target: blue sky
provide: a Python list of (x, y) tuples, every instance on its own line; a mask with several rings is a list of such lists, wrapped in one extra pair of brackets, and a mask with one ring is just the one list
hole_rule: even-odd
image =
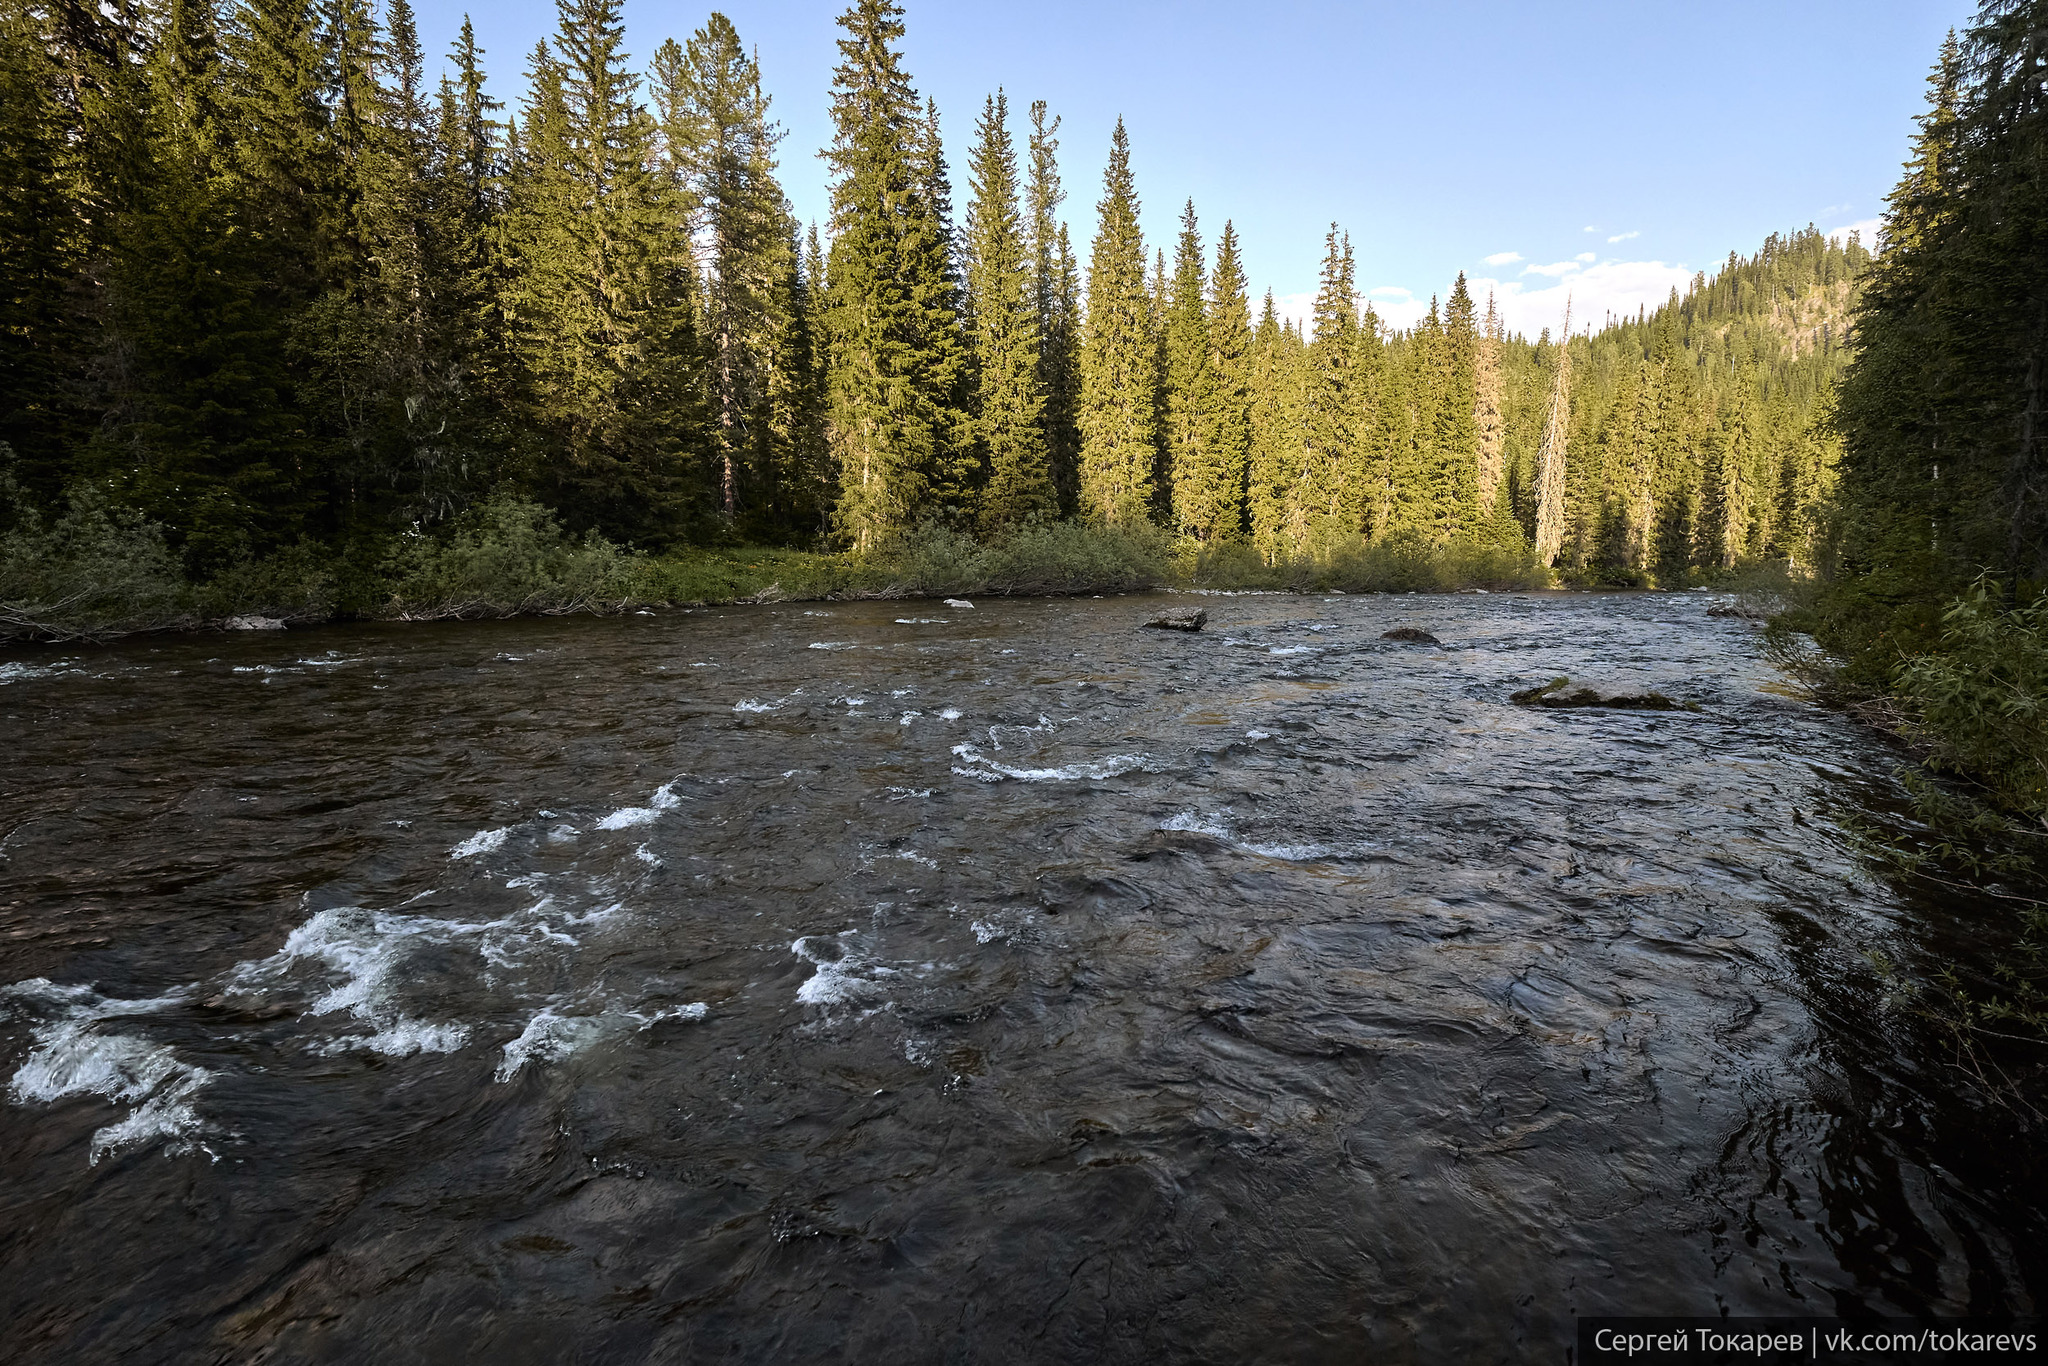
[[(1206, 240), (1234, 219), (1255, 294), (1268, 288), (1297, 316), (1313, 293), (1328, 224), (1350, 231), (1362, 288), (1389, 321), (1407, 324), (1461, 271), (1499, 294), (1511, 324), (1533, 335), (1575, 297), (1574, 324), (1662, 300), (1672, 284), (1757, 247), (1770, 231), (1871, 223), (1896, 178), (1941, 35), (1972, 12), (1965, 0), (1723, 0), (1719, 3), (1197, 3), (909, 1), (905, 63), (922, 93), (937, 99), (963, 210), (967, 149), (984, 97), (1000, 85), (1009, 93), (1020, 143), (1028, 101), (1042, 97), (1060, 117), (1067, 220), (1085, 254), (1114, 119), (1127, 120), (1148, 241), (1171, 248), (1182, 202), (1192, 195)], [(786, 137), (781, 176), (798, 217), (823, 220), (829, 85), (842, 2), (730, 0), (722, 8), (758, 55)], [(502, 0), (472, 13), (498, 98), (521, 94), (526, 53), (556, 25), (553, 0)], [(666, 36), (686, 40), (710, 7), (664, 0), (626, 0), (627, 45), (640, 65)], [(443, 51), (459, 25), (465, 0), (416, 0), (428, 50)]]

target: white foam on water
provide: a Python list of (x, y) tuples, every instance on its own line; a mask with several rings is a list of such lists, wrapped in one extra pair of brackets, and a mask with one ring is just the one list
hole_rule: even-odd
[(897, 618), (895, 624), (945, 624), (951, 619), (941, 618)]
[(986, 782), (1008, 779), (1029, 782), (1062, 782), (1106, 779), (1134, 771), (1163, 772), (1166, 766), (1149, 756), (1138, 754), (1111, 755), (1102, 759), (1046, 768), (1018, 768), (1000, 764), (980, 753), (974, 745), (964, 744), (953, 747), (953, 754), (982, 768), (952, 767), (953, 773)]
[(896, 852), (895, 857), (902, 860), (914, 862), (935, 869), (939, 867), (938, 861), (922, 855), (913, 850), (905, 850)]
[(837, 702), (842, 703), (850, 707), (857, 707), (866, 705), (868, 698), (862, 697), (842, 696), (833, 700)]
[(734, 704), (733, 711), (737, 713), (766, 713), (776, 711), (781, 703), (766, 703), (753, 699), (745, 699)]
[(408, 1057), (422, 1053), (453, 1053), (465, 1045), (469, 1034), (468, 1026), (457, 1024), (438, 1024), (402, 1017), (367, 1037), (351, 1037), (334, 1040), (319, 1046), (315, 1050), (329, 1055), (350, 1050), (368, 1051), (391, 1057)]
[(459, 860), (496, 851), (504, 844), (512, 827), (482, 830), (459, 843), (450, 850), (450, 859)]
[(140, 1000), (108, 999), (86, 984), (61, 985), (36, 977), (0, 989), (0, 1012), (11, 1015), (16, 1008), (45, 1018), (32, 1032), (33, 1046), (9, 1083), (9, 1096), (16, 1104), (51, 1103), (67, 1097), (99, 1096), (113, 1103), (135, 1107), (122, 1119), (93, 1133), (87, 1159), (92, 1166), (109, 1153), (163, 1140), (167, 1157), (189, 1151), (207, 1127), (192, 1104), (194, 1096), (212, 1080), (209, 1071), (180, 1061), (170, 1047), (137, 1037), (100, 1031), (96, 1026), (113, 1018), (153, 1014), (184, 1002), (185, 993)]
[(1224, 818), (1232, 813), (1226, 808), (1218, 816), (1208, 816), (1193, 811), (1181, 813), (1160, 823), (1160, 830), (1202, 834), (1223, 840), (1248, 853), (1278, 861), (1291, 862), (1320, 862), (1363, 852), (1360, 846), (1342, 847), (1311, 843), (1303, 844), (1266, 843), (1244, 839), (1234, 831)]
[[(1056, 729), (1055, 723), (1045, 714), (1041, 713), (1035, 726), (1009, 725), (1011, 726), (993, 725), (988, 728), (988, 734), (992, 747), (999, 751), (1003, 748), (999, 735), (1002, 730), (1013, 730), (1023, 734), (1037, 734), (1050, 733)], [(956, 747), (954, 752), (958, 754), (962, 751)]]
[(328, 1053), (362, 1049), (390, 1056), (456, 1051), (468, 1040), (468, 1026), (455, 1022), (435, 1023), (406, 1014), (399, 999), (412, 977), (404, 971), (412, 955), (420, 949), (512, 929), (508, 921), (468, 923), (348, 907), (323, 909), (292, 930), (281, 947), (268, 958), (241, 962), (227, 976), (227, 990), (264, 996), (281, 983), (306, 971), (335, 979), (305, 1007), (309, 1018), (343, 1013), (371, 1029), (369, 1034), (344, 1036), (312, 1045), (315, 1052)]
[(664, 1020), (700, 1021), (708, 1016), (708, 1005), (702, 1001), (649, 1014), (608, 1006), (598, 1014), (560, 1014), (551, 1006), (538, 1011), (528, 1021), (521, 1034), (503, 1046), (501, 1061), (493, 1076), (501, 1083), (511, 1081), (529, 1063), (556, 1064), (607, 1038), (645, 1030)]
[(909, 711), (902, 714), (898, 721), (899, 726), (906, 726), (923, 714), (917, 711)]
[(75, 668), (67, 667), (72, 661), (60, 661), (51, 665), (40, 667), (18, 662), (0, 663), (0, 684), (78, 672)]
[(938, 713), (939, 719), (947, 721), (955, 721), (960, 719), (963, 713), (956, 707), (947, 707)]
[(1232, 838), (1232, 832), (1219, 820), (1190, 811), (1178, 814), (1160, 823), (1159, 828), (1164, 831), (1195, 833), (1228, 840)]
[(1313, 652), (1313, 647), (1303, 646), (1292, 646), (1288, 647), (1273, 647), (1267, 652), (1272, 655), (1281, 656), (1299, 655)]
[(1010, 933), (1005, 927), (980, 920), (972, 921), (970, 927), (979, 942), (985, 944), (1010, 938)]
[(949, 598), (944, 600), (944, 605), (954, 608), (973, 608), (974, 604), (970, 601), (962, 599)]
[(885, 789), (892, 794), (891, 801), (915, 798), (928, 798), (934, 794), (934, 789), (929, 788), (921, 789), (914, 789), (897, 786), (891, 786)]
[(815, 650), (825, 650), (829, 651), (856, 648), (856, 642), (812, 642), (807, 648)]
[(679, 806), (682, 799), (675, 793), (673, 784), (665, 784), (652, 795), (648, 806), (623, 808), (616, 810), (599, 821), (595, 828), (599, 830), (616, 830), (653, 823), (663, 812)]
[(806, 616), (815, 617), (834, 617), (836, 614), (830, 611), (820, 610), (805, 610), (802, 614)]
[(797, 989), (798, 1003), (829, 1009), (836, 1006), (878, 1008), (875, 1002), (885, 1003), (886, 987), (873, 976), (893, 976), (895, 970), (875, 964), (840, 942), (842, 936), (807, 936), (792, 942), (791, 951), (814, 966), (815, 970)]
[(1253, 742), (1263, 741), (1272, 738), (1271, 733), (1255, 729), (1246, 732), (1246, 739)]
[(642, 862), (658, 868), (664, 866), (662, 859), (650, 851), (644, 843), (635, 848), (634, 857)]

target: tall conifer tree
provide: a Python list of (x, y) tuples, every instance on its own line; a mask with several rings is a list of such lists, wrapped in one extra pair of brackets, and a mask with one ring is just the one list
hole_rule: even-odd
[(1156, 352), (1152, 333), (1151, 300), (1145, 277), (1146, 255), (1138, 218), (1139, 205), (1130, 169), (1128, 138), (1121, 118), (1115, 129), (1098, 212), (1099, 223), (1091, 254), (1085, 327), (1081, 357), (1081, 386), (1079, 486), (1081, 509), (1090, 519), (1112, 526), (1131, 526), (1147, 519), (1153, 494), (1153, 464), (1156, 454)]
[(1038, 349), (1038, 381), (1044, 444), (1060, 513), (1072, 514), (1078, 506), (1080, 308), (1077, 269), (1058, 210), (1064, 199), (1057, 163), (1058, 117), (1048, 119), (1045, 101), (1032, 102), (1028, 179), (1025, 193)]
[(779, 497), (776, 475), (788, 462), (768, 415), (771, 358), (779, 335), (790, 323), (793, 225), (775, 171), (780, 130), (770, 120), (758, 69), (726, 16), (715, 11), (684, 48), (669, 40), (655, 55), (653, 84), (668, 162), (682, 193), (706, 278), (704, 334), (716, 505), (728, 519), (740, 516), (743, 501), (752, 498), (757, 532), (773, 522)]
[(1189, 199), (1184, 208), (1166, 307), (1165, 326), (1164, 397), (1162, 419), (1175, 527), (1182, 534), (1204, 540), (1213, 532), (1214, 469), (1206, 448), (1209, 417), (1214, 408), (1215, 367), (1210, 353), (1205, 285), (1205, 258), (1193, 204)]
[(1217, 243), (1214, 265), (1209, 277), (1205, 324), (1206, 391), (1194, 464), (1178, 472), (1174, 488), (1178, 523), (1183, 532), (1207, 544), (1236, 540), (1242, 534), (1247, 463), (1251, 442), (1252, 336), (1245, 279), (1233, 224), (1227, 221)]
[(990, 530), (1056, 514), (1058, 505), (1046, 449), (1039, 384), (1038, 319), (1027, 239), (1020, 209), (1017, 158), (1007, 123), (1007, 99), (1000, 90), (985, 103), (971, 168), (972, 196), (965, 235), (968, 308), (978, 389), (975, 408), (977, 439), (989, 473), (980, 511), (981, 526)]
[(965, 416), (956, 406), (964, 369), (950, 264), (950, 233), (933, 195), (935, 165), (925, 120), (897, 48), (904, 32), (900, 7), (883, 0), (859, 0), (839, 19), (841, 63), (834, 73), (833, 238), (828, 264), (831, 440), (841, 468), (840, 530), (857, 548), (868, 548), (944, 508), (957, 468)]
[(1355, 267), (1349, 240), (1332, 224), (1326, 236), (1326, 251), (1314, 312), (1312, 337), (1306, 353), (1305, 420), (1299, 464), (1290, 494), (1289, 533), (1298, 552), (1306, 547), (1311, 531), (1342, 513), (1355, 447), (1355, 401), (1350, 382), (1356, 347)]

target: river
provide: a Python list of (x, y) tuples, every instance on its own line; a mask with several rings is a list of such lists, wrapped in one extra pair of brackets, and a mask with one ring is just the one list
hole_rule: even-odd
[[(1710, 595), (1260, 596), (787, 604), (588, 618), (172, 637), (0, 655), (0, 1315), (13, 1361), (1557, 1361), (1578, 1313), (2032, 1313), (2048, 1276), (2038, 1140), (1969, 1090), (1870, 957), (1924, 965), (1967, 943), (1982, 905), (1932, 902), (1884, 880), (1839, 834), (1843, 820), (1891, 801), (1883, 743), (1791, 693), (1759, 655), (1754, 625), (1707, 616)], [(1555, 675), (1696, 700), (1698, 712), (1527, 711), (1506, 695)], [(1138, 629), (1167, 602), (1210, 610), (1200, 635)], [(1437, 647), (1381, 640), (1404, 624), (1435, 632)]]

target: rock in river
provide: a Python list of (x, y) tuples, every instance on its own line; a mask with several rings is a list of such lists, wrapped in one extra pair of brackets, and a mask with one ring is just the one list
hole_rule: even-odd
[(1193, 632), (1201, 630), (1206, 623), (1207, 615), (1204, 609), (1182, 609), (1161, 612), (1143, 625), (1149, 628)]
[(1543, 685), (1513, 693), (1509, 699), (1517, 705), (1553, 708), (1572, 708), (1595, 707), (1648, 710), (1698, 710), (1697, 703), (1681, 702), (1654, 691), (1637, 694), (1602, 695), (1594, 689), (1583, 686), (1571, 692), (1562, 691), (1570, 684), (1569, 678), (1560, 676)]
[(1429, 644), (1441, 644), (1437, 637), (1416, 627), (1400, 627), (1383, 633), (1381, 638), (1385, 640)]

